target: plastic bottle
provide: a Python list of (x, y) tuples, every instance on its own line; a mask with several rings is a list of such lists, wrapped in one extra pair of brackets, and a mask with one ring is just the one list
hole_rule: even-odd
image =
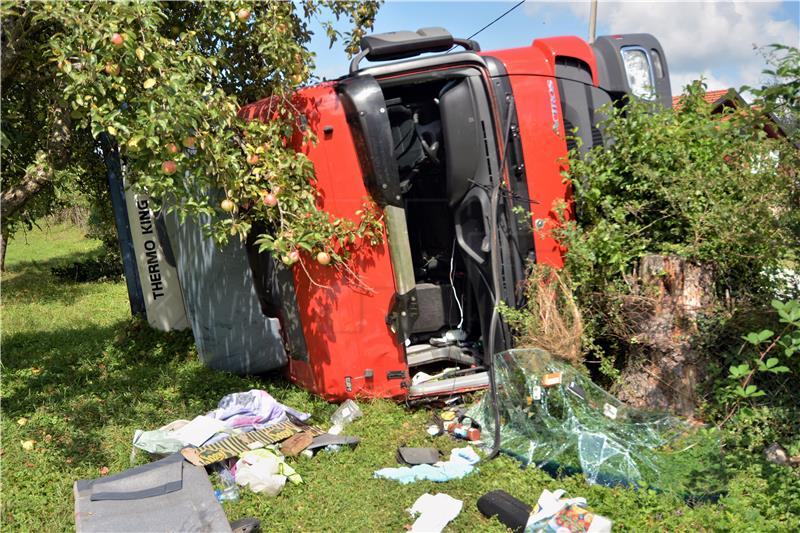
[(349, 399), (340, 405), (331, 417), (332, 428), (327, 432), (336, 435), (340, 434), (344, 427), (351, 422), (363, 416), (362, 412), (356, 403)]
[(219, 476), (222, 484), (223, 489), (218, 489), (214, 490), (217, 500), (221, 502), (226, 501), (236, 502), (239, 501), (239, 490), (231, 471), (226, 468), (220, 472)]

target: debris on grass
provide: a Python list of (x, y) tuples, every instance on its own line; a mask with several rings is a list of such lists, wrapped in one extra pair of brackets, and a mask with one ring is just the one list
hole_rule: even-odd
[(409, 532), (414, 533), (439, 533), (453, 520), (459, 515), (463, 507), (463, 501), (454, 498), (444, 493), (438, 493), (434, 495), (426, 493), (417, 499), (410, 509), (407, 510), (410, 515), (417, 517)]
[(398, 481), (402, 484), (408, 484), (422, 480), (427, 480), (437, 482), (444, 482), (465, 477), (474, 470), (474, 465), (480, 461), (480, 456), (468, 445), (463, 448), (456, 448), (452, 450), (448, 461), (442, 461), (432, 464), (420, 464), (410, 467), (386, 468), (380, 469), (374, 472), (373, 477)]
[(611, 520), (587, 510), (587, 502), (585, 498), (565, 498), (566, 490), (560, 489), (552, 492), (544, 489), (538, 499), (535, 509), (502, 490), (494, 490), (480, 497), (477, 502), (478, 509), (487, 517), (496, 517), (505, 526), (516, 533), (551, 533), (559, 532), (572, 533), (610, 533), (612, 524)]
[[(531, 463), (556, 476), (582, 473), (589, 483), (610, 486), (649, 487), (660, 491), (675, 492), (688, 497), (717, 499), (726, 486), (727, 476), (718, 435), (713, 429), (697, 428), (680, 418), (664, 413), (631, 408), (618, 400), (570, 365), (541, 350), (511, 350), (497, 355), (494, 362), (496, 374), (499, 412), (501, 424), (500, 450), (527, 464)], [(495, 409), (489, 394), (468, 412), (482, 428), (482, 443), (488, 447), (494, 446)], [(558, 373), (561, 382), (542, 388), (542, 378)]]

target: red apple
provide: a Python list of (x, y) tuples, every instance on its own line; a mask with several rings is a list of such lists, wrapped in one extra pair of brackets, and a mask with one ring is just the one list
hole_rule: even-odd
[(166, 148), (169, 152), (174, 154), (178, 153), (179, 149), (178, 146), (174, 143), (167, 143)]
[(195, 148), (196, 138), (192, 136), (191, 136), (184, 138), (183, 144), (185, 147), (190, 148)]
[(260, 158), (257, 154), (251, 154), (247, 156), (247, 163), (251, 165), (255, 165), (259, 162)]
[(116, 32), (112, 34), (111, 38), (111, 42), (114, 46), (119, 47), (123, 45), (125, 38), (124, 36)]
[(269, 207), (273, 207), (277, 205), (278, 201), (277, 197), (272, 193), (267, 194), (263, 196), (263, 204)]
[(222, 201), (220, 205), (223, 210), (227, 212), (231, 212), (235, 209), (235, 205), (233, 201), (227, 198)]
[(317, 262), (322, 265), (325, 266), (331, 263), (331, 256), (326, 252), (319, 252), (316, 257)]
[(250, 18), (251, 12), (249, 9), (243, 8), (239, 10), (238, 9), (237, 16), (240, 21), (244, 22)]
[(174, 174), (177, 170), (177, 166), (175, 162), (171, 160), (163, 161), (161, 168), (163, 173), (169, 175)]

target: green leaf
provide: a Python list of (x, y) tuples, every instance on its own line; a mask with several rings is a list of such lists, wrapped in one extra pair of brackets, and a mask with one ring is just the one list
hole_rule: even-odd
[(759, 336), (755, 332), (751, 332), (744, 336), (742, 338), (751, 344), (756, 345), (760, 344)]
[[(730, 366), (729, 370), (731, 378), (738, 378), (744, 375), (749, 369), (748, 365), (742, 365), (738, 366)], [(743, 370), (742, 366), (746, 367)]]
[(792, 371), (787, 367), (782, 365), (780, 366), (776, 366), (769, 369), (768, 370), (769, 372), (776, 373), (789, 373)]
[(138, 143), (144, 138), (143, 135), (134, 135), (129, 139), (127, 143), (128, 147), (133, 148), (134, 148), (138, 147)]
[(774, 335), (774, 332), (770, 330), (766, 329), (757, 334), (759, 341), (759, 342), (763, 342), (770, 338)]

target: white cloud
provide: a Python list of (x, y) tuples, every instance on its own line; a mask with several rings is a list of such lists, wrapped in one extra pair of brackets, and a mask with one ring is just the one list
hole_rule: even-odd
[(673, 95), (680, 94), (685, 86), (694, 81), (703, 78), (706, 84), (708, 90), (714, 90), (727, 89), (738, 85), (731, 79), (724, 77), (718, 77), (712, 73), (710, 69), (706, 69), (700, 72), (671, 73), (671, 82)]
[[(709, 86), (713, 87), (718, 83), (725, 86), (755, 85), (759, 83), (765, 63), (760, 53), (753, 48), (775, 43), (797, 46), (800, 41), (800, 33), (796, 18), (797, 5), (790, 6), (791, 15), (782, 12), (780, 1), (712, 1), (678, 2), (653, 1), (607, 2), (600, 0), (598, 10), (598, 29), (612, 33), (651, 33), (659, 39), (665, 51), (671, 74), (673, 92), (677, 93), (685, 82), (703, 75), (709, 79)], [(571, 15), (587, 21), (589, 12), (586, 2), (570, 2), (568, 5)], [(543, 4), (559, 11), (565, 5)], [(538, 11), (526, 9), (528, 13)]]

